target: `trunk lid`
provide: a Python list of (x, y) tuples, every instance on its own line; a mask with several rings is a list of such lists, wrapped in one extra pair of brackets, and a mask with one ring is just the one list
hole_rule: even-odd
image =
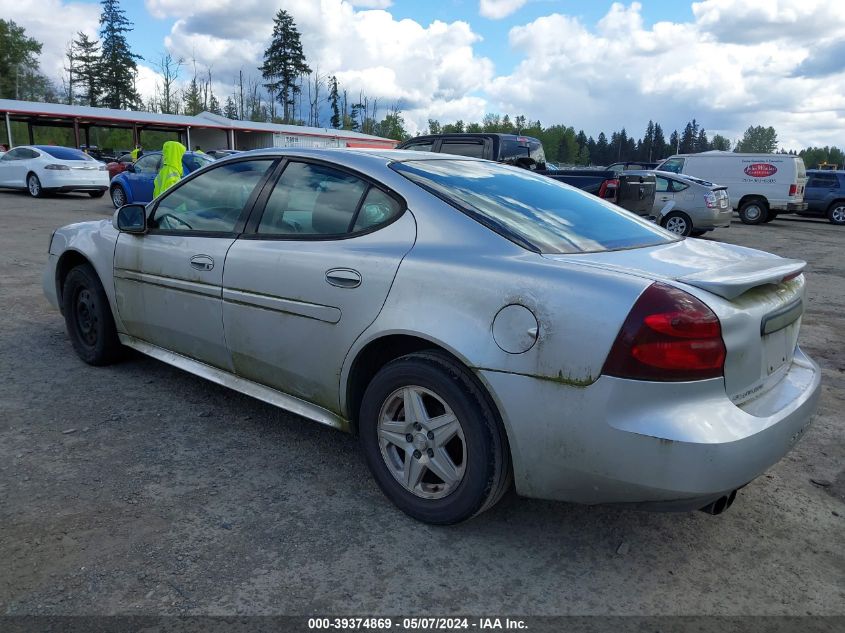
[(640, 276), (652, 280), (682, 286), (707, 304), (719, 318), (727, 353), (725, 364), (725, 391), (734, 403), (740, 404), (766, 392), (783, 377), (792, 361), (804, 307), (804, 280), (800, 274), (806, 265), (803, 261), (783, 258), (756, 250), (727, 244), (694, 239), (685, 240), (652, 247), (609, 252), (563, 255), (545, 255), (546, 258)]

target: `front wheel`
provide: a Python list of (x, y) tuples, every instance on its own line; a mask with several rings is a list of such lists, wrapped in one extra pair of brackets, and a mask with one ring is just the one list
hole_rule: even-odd
[(753, 225), (764, 223), (768, 216), (768, 210), (766, 205), (759, 200), (753, 199), (742, 204), (738, 211), (740, 219), (744, 224)]
[(36, 174), (32, 173), (27, 178), (27, 188), (30, 195), (34, 198), (38, 198), (43, 197), (44, 193), (40, 180)]
[(691, 219), (684, 212), (674, 211), (664, 217), (661, 222), (662, 226), (671, 232), (685, 237), (690, 235), (693, 230), (693, 225)]
[(107, 296), (94, 269), (88, 264), (82, 264), (72, 269), (66, 277), (62, 291), (62, 305), (68, 333), (75, 351), (84, 362), (93, 365), (107, 365), (117, 360), (121, 348)]
[(831, 205), (828, 211), (827, 216), (830, 222), (835, 225), (845, 225), (845, 202), (840, 201)]
[(445, 355), (435, 352), (423, 352), (402, 357), (387, 364), (378, 372), (366, 389), (360, 411), (359, 424), (360, 441), (366, 462), (380, 488), (392, 502), (411, 517), (427, 523), (444, 525), (461, 522), (493, 506), (510, 485), (510, 460), (505, 435), (488, 398), (466, 369)]

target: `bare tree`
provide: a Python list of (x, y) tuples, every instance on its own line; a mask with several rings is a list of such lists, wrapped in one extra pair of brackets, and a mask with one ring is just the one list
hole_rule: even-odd
[(68, 105), (72, 105), (75, 100), (74, 90), (75, 76), (75, 61), (76, 57), (73, 39), (66, 46), (65, 55), (67, 65), (63, 68), (67, 74), (67, 79), (63, 74), (62, 79), (62, 88), (65, 100)]
[(308, 86), (309, 112), (309, 125), (316, 127), (320, 127), (319, 120), (320, 93), (321, 89), (325, 84), (326, 76), (319, 73), (319, 69), (315, 68), (313, 72), (309, 77)]
[(174, 59), (171, 53), (167, 52), (162, 54), (159, 62), (157, 65), (162, 76), (162, 84), (161, 95), (159, 101), (159, 108), (162, 113), (169, 114), (174, 114), (178, 113), (179, 105), (179, 101), (175, 87), (175, 83), (179, 76), (180, 70), (185, 61), (182, 58)]

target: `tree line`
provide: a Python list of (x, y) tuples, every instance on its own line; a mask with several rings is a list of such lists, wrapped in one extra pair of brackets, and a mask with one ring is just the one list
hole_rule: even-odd
[[(324, 73), (308, 62), (295, 21), (287, 11), (279, 9), (273, 19), (273, 31), (257, 74), (241, 70), (233, 81), (231, 93), (222, 98), (214, 93), (212, 68), (200, 69), (193, 59), (189, 81), (179, 82), (186, 61), (165, 51), (155, 63), (161, 77), (153, 93), (144, 101), (137, 91), (137, 62), (143, 58), (131, 50), (127, 36), (134, 28), (117, 0), (101, 0), (98, 40), (80, 31), (66, 47), (64, 72), (60, 89), (41, 72), (38, 61), (42, 46), (13, 21), (0, 20), (0, 98), (54, 102), (174, 114), (196, 115), (205, 110), (231, 119), (306, 125), (358, 131), (399, 140), (410, 138), (399, 102), (386, 104), (360, 90), (354, 95), (333, 74)], [(618, 161), (656, 162), (672, 154), (718, 150), (768, 153), (778, 151), (777, 133), (773, 127), (750, 126), (736, 142), (716, 133), (711, 137), (696, 118), (667, 134), (662, 124), (650, 120), (639, 139), (625, 129), (589, 136), (583, 130), (557, 123), (544, 128), (540, 121), (490, 113), (480, 122), (455, 121), (443, 124), (432, 118), (423, 133), (474, 132), (516, 133), (541, 139), (549, 161), (569, 165), (605, 165)], [(809, 168), (822, 163), (845, 164), (845, 156), (838, 147), (809, 147), (799, 152)]]

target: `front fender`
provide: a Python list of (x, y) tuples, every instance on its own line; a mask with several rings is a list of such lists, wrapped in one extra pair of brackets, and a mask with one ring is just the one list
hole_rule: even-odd
[(56, 287), (56, 300), (61, 306), (61, 290), (59, 277), (63, 269), (63, 263), (67, 257), (82, 257), (93, 267), (101, 282), (108, 298), (118, 332), (125, 331), (118, 313), (114, 290), (113, 271), (114, 252), (119, 234), (109, 219), (72, 224), (58, 229), (54, 234), (50, 246), (50, 262), (47, 267), (52, 269)]

